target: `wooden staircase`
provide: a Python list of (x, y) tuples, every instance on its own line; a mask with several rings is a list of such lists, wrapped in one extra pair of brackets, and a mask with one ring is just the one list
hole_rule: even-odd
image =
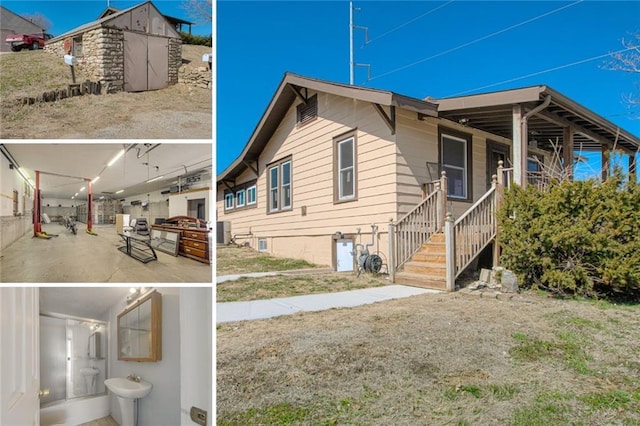
[(395, 283), (417, 287), (441, 290), (446, 291), (446, 262), (445, 239), (444, 233), (440, 232), (432, 235), (429, 241), (422, 244), (421, 249), (412, 256), (410, 260), (404, 264), (404, 271), (396, 273), (395, 279)]

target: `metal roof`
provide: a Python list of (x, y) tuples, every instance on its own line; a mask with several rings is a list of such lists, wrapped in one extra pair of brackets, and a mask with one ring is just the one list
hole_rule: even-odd
[(513, 137), (512, 126), (512, 105), (520, 104), (524, 106), (525, 113), (540, 104), (548, 96), (552, 97), (549, 106), (528, 119), (529, 140), (536, 140), (540, 148), (551, 149), (556, 140), (561, 144), (563, 137), (563, 128), (569, 126), (574, 127), (574, 150), (597, 151), (601, 150), (601, 144), (623, 149), (630, 153), (634, 153), (640, 149), (640, 138), (623, 129), (601, 116), (547, 86), (535, 86), (468, 96), (431, 100), (437, 103), (439, 116), (445, 118), (510, 139)]
[(427, 115), (437, 117), (437, 106), (431, 102), (401, 95), (391, 92), (325, 81), (301, 76), (286, 72), (265, 112), (256, 127), (249, 141), (237, 159), (221, 173), (217, 177), (217, 182), (229, 179), (234, 179), (242, 173), (247, 167), (245, 162), (255, 162), (277, 128), (297, 96), (293, 89), (307, 88), (316, 91), (360, 100), (386, 106), (394, 106)]

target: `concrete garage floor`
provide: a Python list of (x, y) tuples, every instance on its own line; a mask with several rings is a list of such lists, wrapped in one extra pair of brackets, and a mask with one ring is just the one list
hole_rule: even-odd
[(182, 256), (173, 256), (156, 250), (158, 260), (143, 264), (116, 249), (125, 244), (115, 231), (115, 225), (94, 225), (94, 230), (99, 236), (93, 236), (85, 233), (86, 225), (78, 222), (78, 232), (75, 236), (63, 226), (57, 223), (43, 225), (43, 232), (60, 235), (49, 240), (32, 237), (32, 233), (27, 234), (0, 252), (0, 283), (64, 283), (71, 282), (88, 283), (92, 282), (127, 283), (175, 283), (179, 282), (198, 283), (212, 283), (212, 269), (210, 265)]

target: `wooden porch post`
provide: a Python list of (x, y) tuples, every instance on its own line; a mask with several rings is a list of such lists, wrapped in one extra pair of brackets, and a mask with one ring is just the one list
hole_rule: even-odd
[(498, 167), (496, 179), (494, 179), (493, 184), (496, 188), (496, 193), (494, 213), (494, 219), (496, 222), (496, 235), (494, 240), (493, 251), (493, 267), (499, 266), (500, 249), (499, 234), (499, 227), (497, 221), (497, 215), (501, 205), (504, 192), (503, 163), (502, 160), (498, 162)]
[(389, 222), (388, 239), (389, 237), (388, 246), (389, 251), (388, 256), (388, 270), (389, 276), (391, 283), (395, 283), (395, 262), (396, 264), (395, 255), (395, 225), (392, 218)]
[(446, 279), (446, 291), (454, 291), (455, 287), (455, 245), (454, 222), (451, 212), (448, 212), (446, 216), (444, 229), (445, 239), (445, 249)]
[(635, 159), (636, 155), (637, 154), (629, 154), (628, 158), (629, 174), (629, 181), (634, 183), (637, 182), (637, 167)]
[(610, 149), (608, 145), (603, 143), (601, 146), (601, 165), (602, 163), (601, 177), (603, 182), (607, 180), (609, 176), (610, 158)]
[(438, 231), (444, 228), (445, 217), (446, 215), (447, 209), (446, 207), (448, 191), (446, 172), (442, 170), (441, 175), (439, 182), (439, 197), (437, 205), (437, 213), (438, 227)]
[(564, 171), (569, 181), (573, 180), (574, 171), (573, 170), (573, 153), (574, 149), (573, 128), (569, 126), (563, 128), (563, 137), (562, 150)]
[(513, 133), (512, 139), (513, 149), (513, 176), (514, 182), (522, 187), (526, 186), (526, 170), (527, 148), (527, 125), (523, 121), (523, 109), (521, 104), (513, 105), (512, 119)]

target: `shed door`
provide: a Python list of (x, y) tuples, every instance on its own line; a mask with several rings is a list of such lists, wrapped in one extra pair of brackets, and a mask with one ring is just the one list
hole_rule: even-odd
[(124, 72), (125, 82), (124, 86), (125, 90), (129, 92), (161, 89), (168, 86), (168, 39), (160, 37), (156, 37), (125, 31), (124, 34)]
[(148, 90), (155, 90), (165, 88), (168, 86), (168, 39), (160, 37), (150, 37), (148, 39)]

